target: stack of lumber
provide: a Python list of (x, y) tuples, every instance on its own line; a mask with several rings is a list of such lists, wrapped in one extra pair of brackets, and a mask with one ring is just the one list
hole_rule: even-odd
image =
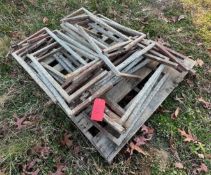
[[(183, 79), (188, 72), (195, 73), (192, 69), (194, 65), (194, 61), (179, 53), (154, 41), (147, 39), (145, 34), (126, 27), (100, 14), (94, 14), (84, 8), (80, 9), (65, 17), (61, 21), (61, 26), (59, 30), (52, 31), (48, 28), (44, 28), (22, 41), (17, 46), (12, 55), (49, 97), (51, 101), (60, 106), (67, 115), (96, 148), (99, 152), (108, 162), (112, 162), (113, 159), (122, 148), (159, 106), (171, 92)], [(102, 122), (97, 122), (90, 119), (93, 102), (96, 98), (103, 98), (106, 102), (104, 117)]]

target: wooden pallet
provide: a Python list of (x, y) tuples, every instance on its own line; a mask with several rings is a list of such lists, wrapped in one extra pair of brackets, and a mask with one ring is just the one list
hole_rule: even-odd
[[(62, 29), (51, 32), (48, 28), (44, 28), (18, 44), (18, 49), (11, 54), (46, 93), (54, 103), (58, 104), (81, 131), (89, 140), (106, 160), (110, 163), (122, 148), (144, 123), (153, 113), (164, 100), (192, 68), (194, 64), (192, 60), (170, 49), (156, 43), (150, 40), (144, 39), (146, 35), (123, 26), (101, 15), (96, 16), (83, 8), (64, 18), (61, 25)], [(103, 122), (95, 122), (90, 119), (90, 113), (92, 109), (92, 101), (98, 97), (106, 99), (106, 105)]]
[[(164, 68), (164, 75), (168, 76), (168, 77), (159, 88), (159, 91), (154, 91), (152, 90), (149, 96), (150, 98), (146, 99), (145, 103), (148, 104), (143, 108), (139, 108), (133, 111), (132, 115), (138, 115), (134, 123), (126, 129), (124, 133), (111, 137), (111, 133), (108, 134), (109, 126), (108, 128), (106, 124), (104, 127), (99, 127), (89, 119), (90, 114), (88, 109), (79, 115), (72, 119), (75, 124), (81, 131), (89, 140), (95, 147), (102, 156), (110, 163), (111, 163), (113, 159), (124, 146), (131, 138), (140, 128), (145, 122), (161, 104), (166, 98), (183, 79), (187, 72), (180, 73), (171, 68)], [(134, 90), (134, 86), (136, 86), (138, 82), (132, 81), (134, 82), (128, 81), (123, 80), (118, 84), (111, 90), (104, 95), (117, 105), (119, 101), (126, 96), (130, 92)], [(188, 67), (192, 68), (194, 64), (195, 64), (193, 60), (188, 59), (184, 61)], [(150, 73), (150, 68), (145, 68), (144, 72), (149, 71)], [(117, 141), (120, 140), (120, 142)]]

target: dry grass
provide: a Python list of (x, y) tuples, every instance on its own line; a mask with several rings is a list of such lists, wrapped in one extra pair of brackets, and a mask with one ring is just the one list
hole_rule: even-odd
[(204, 40), (206, 44), (207, 47), (211, 47), (211, 1), (209, 0), (180, 0), (184, 3), (184, 7), (189, 10), (191, 11), (192, 17), (194, 23), (197, 27), (199, 29), (199, 33)]
[[(0, 30), (4, 35), (0, 35), (0, 94), (2, 110), (0, 110), (0, 173), (2, 169), (8, 174), (20, 174), (23, 172), (22, 165), (38, 157), (40, 160), (37, 165), (40, 169), (40, 174), (46, 174), (53, 171), (56, 163), (60, 157), (67, 165), (67, 174), (141, 174), (147, 175), (154, 174), (174, 175), (177, 174), (190, 174), (194, 168), (204, 161), (211, 169), (211, 164), (209, 158), (201, 159), (197, 154), (211, 155), (210, 134), (210, 112), (201, 105), (197, 100), (201, 95), (205, 100), (210, 100), (210, 90), (209, 90), (211, 79), (207, 73), (210, 68), (210, 62), (205, 49), (198, 43), (204, 43), (199, 34), (201, 30), (195, 26), (199, 26), (196, 22), (192, 23), (193, 17), (183, 9), (177, 0), (153, 1), (155, 0), (105, 0), (101, 1), (95, 0), (63, 0), (55, 1), (49, 0), (45, 1), (39, 0), (8, 1), (4, 0), (0, 2)], [(147, 33), (150, 38), (155, 39), (159, 37), (170, 44), (172, 48), (196, 59), (199, 58), (206, 62), (203, 68), (197, 67), (197, 77), (194, 79), (190, 77), (182, 83), (175, 90), (167, 99), (162, 106), (161, 110), (157, 111), (147, 123), (155, 129), (156, 133), (150, 144), (145, 147), (150, 155), (146, 157), (135, 153), (128, 159), (125, 153), (126, 147), (118, 155), (112, 165), (108, 166), (87, 140), (71, 123), (64, 113), (56, 105), (44, 109), (44, 105), (48, 100), (45, 95), (14, 60), (5, 57), (10, 45), (27, 36), (39, 29), (45, 26), (42, 20), (46, 16), (49, 20), (47, 27), (53, 29), (58, 27), (60, 18), (83, 5), (93, 11), (95, 10), (128, 26)], [(19, 118), (32, 113), (32, 112), (37, 114), (40, 122), (23, 129), (17, 130), (13, 116), (15, 112)], [(50, 147), (52, 153), (45, 159), (41, 159), (36, 155), (30, 153), (32, 146), (43, 143)], [(184, 143), (183, 139), (178, 132), (178, 128), (190, 131), (201, 141), (201, 145), (189, 143)], [(173, 138), (175, 140), (174, 147), (181, 161), (186, 168), (181, 170), (175, 168), (174, 163), (179, 160), (172, 153), (168, 141)], [(69, 149), (59, 143), (65, 132), (72, 133), (73, 146)], [(169, 19), (180, 15), (186, 15), (185, 19), (175, 23), (169, 22), (164, 22), (164, 17)], [(172, 120), (170, 116), (178, 106), (182, 109), (177, 120)], [(80, 151), (77, 154), (75, 149), (79, 147)], [(204, 5), (198, 0), (200, 6)], [(196, 2), (191, 0), (186, 2)], [(205, 1), (210, 4), (209, 0)]]

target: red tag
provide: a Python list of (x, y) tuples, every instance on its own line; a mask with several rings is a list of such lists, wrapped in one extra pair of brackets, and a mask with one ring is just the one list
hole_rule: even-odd
[(105, 100), (104, 99), (96, 98), (94, 101), (94, 102), (91, 115), (91, 120), (98, 121), (102, 121), (104, 117), (105, 104)]

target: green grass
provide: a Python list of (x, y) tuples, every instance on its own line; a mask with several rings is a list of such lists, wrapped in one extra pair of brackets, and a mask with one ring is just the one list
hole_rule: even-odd
[[(206, 52), (206, 48), (197, 44), (203, 41), (198, 34), (198, 29), (193, 25), (191, 15), (184, 10), (178, 1), (172, 4), (172, 0), (166, 3), (159, 3), (152, 0), (130, 0), (125, 1), (117, 0), (106, 0), (102, 1), (94, 0), (87, 1), (83, 0), (67, 0), (49, 1), (38, 0), (8, 1), (4, 0), (0, 2), (0, 65), (0, 136), (3, 131), (0, 144), (0, 169), (4, 170), (8, 174), (20, 174), (22, 171), (21, 165), (37, 157), (38, 156), (30, 153), (31, 148), (35, 145), (43, 143), (47, 144), (51, 149), (51, 153), (47, 159), (41, 159), (36, 166), (40, 168), (41, 174), (49, 174), (47, 173), (54, 170), (55, 163), (60, 157), (67, 165), (67, 174), (143, 174), (149, 172), (152, 174), (190, 174), (194, 164), (198, 165), (203, 161), (211, 168), (210, 160), (206, 158), (203, 160), (196, 155), (199, 153), (206, 155), (211, 154), (210, 135), (210, 111), (204, 109), (197, 99), (198, 97), (203, 96), (205, 100), (210, 100), (210, 89), (211, 76), (206, 73), (211, 67), (210, 59)], [(151, 117), (147, 124), (152, 126), (156, 130), (156, 134), (146, 148), (151, 153), (149, 157), (145, 157), (139, 154), (132, 155), (131, 159), (127, 160), (125, 153), (126, 147), (121, 151), (112, 165), (107, 165), (87, 140), (70, 122), (63, 112), (56, 106), (45, 108), (44, 104), (47, 102), (48, 98), (12, 58), (5, 58), (10, 46), (27, 36), (45, 26), (54, 29), (59, 27), (59, 19), (82, 6), (84, 6), (92, 11), (96, 10), (101, 13), (123, 24), (133, 28), (147, 33), (150, 38), (155, 39), (159, 37), (170, 43), (171, 47), (195, 59), (200, 58), (205, 62), (204, 68), (196, 68), (197, 72), (196, 78), (188, 77), (193, 83), (193, 87), (189, 87), (188, 83), (184, 81), (180, 84), (166, 100), (162, 106), (163, 111), (158, 111)], [(39, 122), (32, 125), (32, 127), (19, 130), (15, 128), (13, 115), (23, 116), (32, 112), (39, 116)], [(182, 138), (177, 131), (178, 128), (191, 131), (203, 145), (188, 143), (184, 143)], [(175, 140), (175, 147), (182, 162), (187, 169), (179, 170), (174, 167), (174, 162), (177, 161), (170, 151), (169, 144), (170, 137)], [(72, 133), (72, 137), (74, 146), (70, 149), (60, 145), (60, 140), (65, 132)], [(175, 23), (171, 22), (167, 23), (160, 18), (161, 11), (167, 19), (183, 14), (186, 15), (185, 19)], [(161, 167), (159, 155), (156, 150), (161, 150), (168, 154), (168, 161), (164, 171)], [(177, 120), (172, 120), (170, 116), (178, 106), (182, 109)], [(42, 21), (45, 16), (50, 20), (46, 26)], [(73, 149), (79, 145), (80, 151), (77, 155)], [(175, 100), (176, 96), (182, 99), (182, 104)], [(6, 95), (9, 98), (2, 98)], [(183, 29), (179, 33), (178, 29)], [(171, 112), (165, 112), (166, 109)], [(8, 127), (4, 128), (7, 123)]]

